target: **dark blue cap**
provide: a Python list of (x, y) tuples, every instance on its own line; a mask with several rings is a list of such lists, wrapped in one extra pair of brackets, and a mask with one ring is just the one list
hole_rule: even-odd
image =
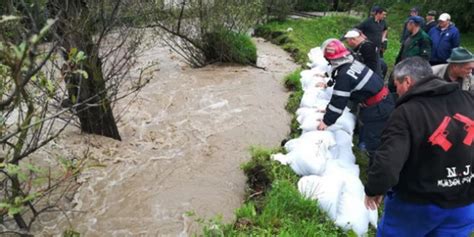
[(416, 24), (417, 25), (421, 25), (423, 22), (424, 21), (422, 17), (418, 16), (411, 16), (408, 18), (408, 22), (410, 22), (410, 21)]
[(371, 9), (371, 12), (374, 12), (382, 10), (381, 9), (381, 7), (376, 5), (377, 6), (373, 6)]
[(419, 8), (418, 7), (414, 7), (412, 8), (411, 8), (410, 12), (414, 12), (419, 13)]

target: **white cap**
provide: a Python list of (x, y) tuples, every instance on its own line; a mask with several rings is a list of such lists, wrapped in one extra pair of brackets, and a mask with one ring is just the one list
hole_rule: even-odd
[(344, 36), (344, 38), (355, 38), (360, 36), (361, 35), (359, 31), (357, 30), (349, 30)]
[(451, 19), (450, 15), (448, 13), (444, 13), (440, 15), (439, 18), (440, 21), (447, 21)]

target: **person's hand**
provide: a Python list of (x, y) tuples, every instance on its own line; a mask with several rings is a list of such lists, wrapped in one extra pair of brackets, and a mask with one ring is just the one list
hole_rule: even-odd
[(327, 88), (327, 84), (323, 82), (320, 82), (316, 83), (315, 87), (318, 87), (326, 89)]
[(321, 121), (318, 126), (317, 129), (320, 130), (326, 130), (326, 129), (328, 126), (322, 121)]
[(366, 194), (365, 199), (365, 205), (367, 209), (372, 210), (377, 210), (378, 206), (379, 207), (383, 200), (383, 195), (373, 196), (367, 196)]

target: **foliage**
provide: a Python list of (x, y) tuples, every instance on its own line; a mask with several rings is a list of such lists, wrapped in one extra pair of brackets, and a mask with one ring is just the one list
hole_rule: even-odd
[[(82, 165), (65, 159), (70, 165), (64, 168), (63, 172), (47, 172), (36, 164), (34, 160), (26, 159), (32, 154), (58, 136), (70, 122), (72, 117), (68, 113), (68, 109), (61, 108), (58, 104), (62, 97), (62, 77), (54, 77), (54, 70), (45, 70), (45, 64), (50, 61), (55, 48), (40, 48), (39, 45), (44, 37), (57, 21), (48, 20), (43, 28), (36, 34), (32, 34), (27, 38), (18, 43), (11, 41), (0, 42), (0, 145), (2, 149), (0, 153), (0, 220), (4, 223), (14, 221), (20, 231), (28, 231), (38, 215), (57, 207), (53, 200), (45, 202), (45, 197), (58, 187), (58, 183), (71, 182)], [(78, 52), (70, 59), (79, 62), (83, 59)], [(63, 74), (75, 74), (81, 72), (76, 70), (64, 70)], [(36, 203), (44, 202), (40, 209)], [(69, 188), (65, 188), (64, 193), (69, 192)]]
[(208, 33), (205, 38), (206, 43), (204, 47), (204, 53), (207, 61), (212, 62), (212, 61), (225, 62), (233, 62), (241, 64), (256, 64), (257, 58), (257, 50), (255, 45), (249, 36), (221, 29), (214, 32)]
[(302, 90), (302, 86), (300, 80), (300, 74), (302, 70), (301, 68), (299, 69), (298, 69), (286, 76), (285, 76), (284, 80), (284, 84), (287, 89), (297, 91)]
[(330, 10), (332, 6), (327, 2), (329, 1), (324, 1), (304, 0), (297, 0), (295, 6), (294, 5), (295, 10), (302, 11), (326, 11)]
[[(263, 0), (247, 0), (244, 5), (241, 0), (221, 1), (186, 0), (176, 4), (172, 3), (167, 7), (158, 8), (156, 4), (151, 2), (146, 5), (146, 9), (154, 9), (149, 15), (148, 26), (160, 28), (157, 32), (171, 48), (184, 58), (191, 66), (198, 67), (204, 66), (211, 62), (220, 61), (229, 61), (239, 63), (254, 64), (253, 48), (244, 35), (248, 32), (251, 27), (262, 17), (263, 5)], [(230, 52), (234, 55), (230, 57), (226, 54)], [(247, 59), (243, 60), (242, 55)], [(249, 49), (245, 48), (250, 45)]]
[[(420, 10), (420, 15), (424, 17), (429, 10), (435, 10), (440, 14), (446, 12), (450, 14), (452, 18), (452, 20), (456, 25), (462, 32), (466, 33), (474, 29), (474, 1), (469, 0), (452, 2), (448, 2), (441, 0), (432, 0), (428, 1), (424, 0), (406, 0), (401, 2), (396, 0), (378, 0), (373, 3), (373, 5), (379, 5), (389, 9), (389, 13), (392, 12), (392, 9), (404, 9), (405, 11), (399, 16), (408, 17), (409, 10), (413, 7), (418, 7)], [(360, 1), (363, 2), (369, 2), (367, 1)]]
[(290, 13), (293, 9), (295, 5), (295, 1), (293, 0), (265, 0), (265, 4), (264, 6), (267, 11), (266, 12), (267, 20), (272, 19), (283, 20), (287, 19), (286, 18)]
[[(331, 16), (329, 17), (305, 20), (297, 20), (273, 21), (257, 28), (256, 34), (260, 36), (260, 32), (263, 32), (262, 37), (269, 36), (273, 38), (276, 34), (268, 32), (279, 32), (277, 37), (284, 33), (289, 38), (288, 43), (283, 44), (283, 48), (292, 53), (297, 62), (303, 64), (308, 61), (307, 54), (311, 48), (317, 47), (328, 38), (339, 38), (349, 29), (358, 23), (360, 19), (354, 17), (342, 16)], [(289, 27), (293, 30), (288, 31)]]

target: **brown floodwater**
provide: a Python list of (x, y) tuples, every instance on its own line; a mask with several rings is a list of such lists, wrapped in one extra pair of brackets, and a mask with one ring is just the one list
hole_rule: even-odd
[[(238, 166), (250, 158), (248, 148), (253, 145), (276, 147), (288, 133), (290, 118), (284, 108), (288, 95), (282, 84), (283, 77), (298, 67), (288, 54), (278, 47), (260, 39), (255, 39), (258, 50), (258, 64), (267, 70), (247, 66), (213, 65), (197, 69), (190, 68), (178, 56), (165, 46), (156, 44), (140, 56), (139, 63), (143, 65), (150, 61), (159, 62), (158, 70), (154, 71), (152, 80), (133, 101), (122, 100), (115, 108), (122, 116), (119, 128), (123, 142), (96, 136), (82, 136), (76, 128), (68, 129), (55, 143), (56, 148), (64, 147), (72, 152), (82, 151), (90, 143), (90, 162), (101, 165), (92, 165), (79, 176), (81, 185), (74, 197), (72, 210), (66, 210), (72, 229), (84, 236), (189, 236), (200, 228), (187, 213), (194, 213), (196, 217), (211, 218), (221, 214), (225, 221), (231, 221), (234, 216), (234, 210), (242, 204), (245, 192), (245, 176)], [(69, 225), (63, 214), (56, 218), (42, 218), (35, 226), (38, 236), (60, 235)]]

